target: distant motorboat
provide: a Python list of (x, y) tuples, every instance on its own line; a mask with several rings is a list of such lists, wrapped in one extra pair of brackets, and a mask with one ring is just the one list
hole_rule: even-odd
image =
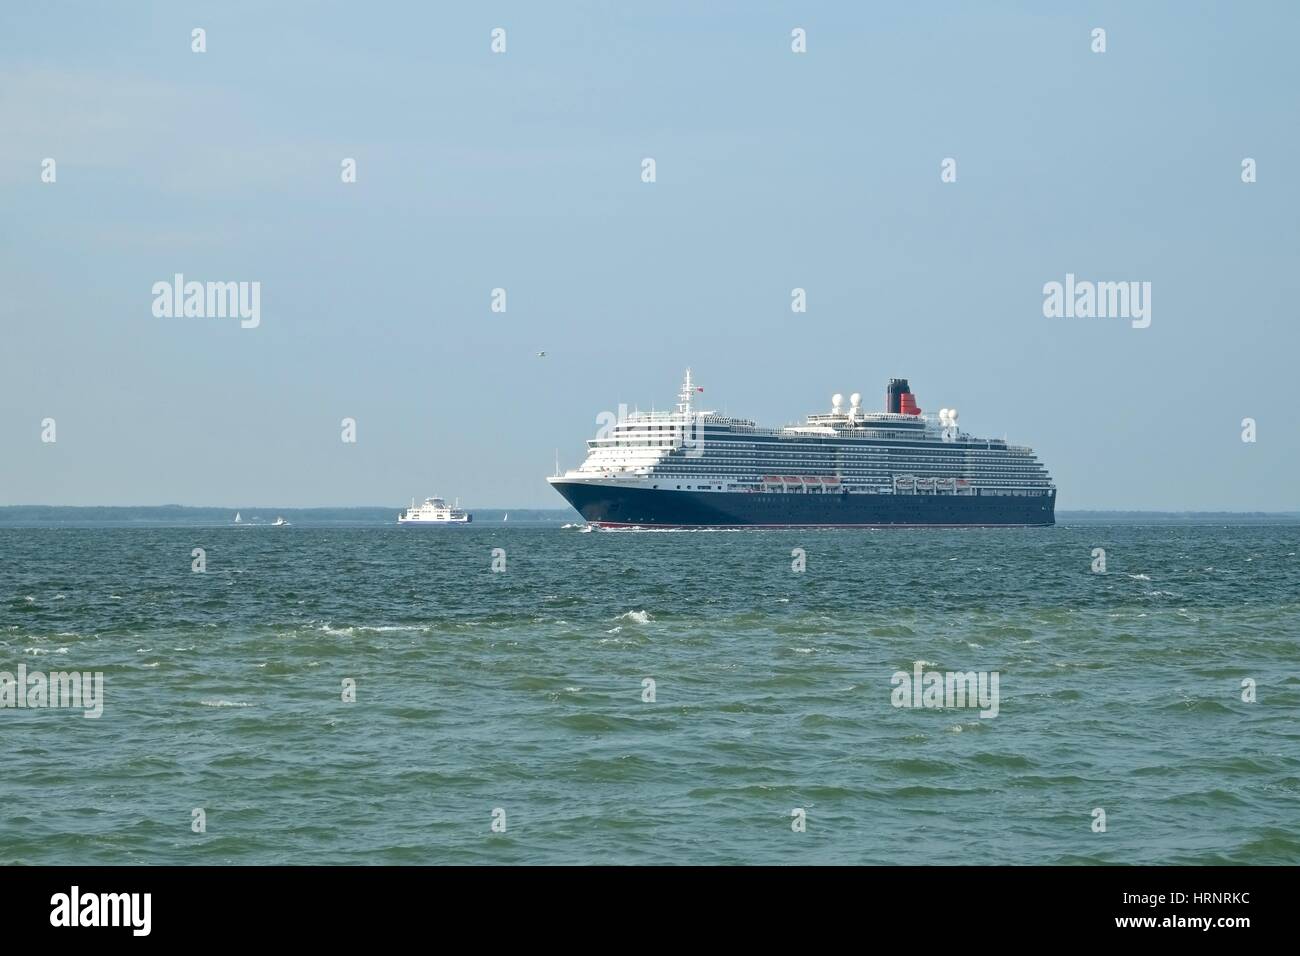
[(290, 522), (282, 517), (277, 517), (272, 523), (272, 527), (285, 527), (290, 526)]

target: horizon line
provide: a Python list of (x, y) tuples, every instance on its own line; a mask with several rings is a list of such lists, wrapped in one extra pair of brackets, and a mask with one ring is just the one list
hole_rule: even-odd
[[(188, 505), (169, 503), (165, 504), (131, 504), (127, 505), (109, 504), (82, 505), (46, 504), (0, 504), (0, 511), (25, 509), (98, 510), (118, 509), (122, 510), (135, 509), (217, 511), (263, 510), (270, 511), (382, 511), (401, 510), (402, 506), (384, 505), (318, 505), (314, 506), (240, 505), (235, 506), (217, 505)], [(1232, 515), (1300, 516), (1300, 510), (1272, 510), (1262, 509), (1240, 510), (1219, 508), (1191, 509), (1113, 508), (1082, 508), (1060, 509), (1057, 514), (1115, 514)], [(571, 506), (485, 505), (473, 507), (485, 511), (526, 511), (565, 512), (576, 511)]]

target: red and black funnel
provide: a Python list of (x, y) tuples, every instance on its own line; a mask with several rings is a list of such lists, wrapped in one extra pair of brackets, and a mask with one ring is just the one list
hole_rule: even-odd
[(920, 415), (921, 410), (917, 405), (914, 396), (911, 392), (907, 379), (895, 378), (890, 380), (887, 388), (886, 411), (895, 414)]

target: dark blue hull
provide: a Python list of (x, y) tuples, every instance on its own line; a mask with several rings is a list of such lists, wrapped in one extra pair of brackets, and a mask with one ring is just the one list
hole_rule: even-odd
[(923, 494), (814, 494), (672, 491), (591, 485), (577, 482), (556, 482), (552, 485), (588, 522), (601, 527), (890, 527), (937, 526), (942, 527), (1045, 526), (1054, 524), (1055, 492), (1039, 496)]

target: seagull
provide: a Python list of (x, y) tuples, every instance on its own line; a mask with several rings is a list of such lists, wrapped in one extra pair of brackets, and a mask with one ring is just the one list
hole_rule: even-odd
[(544, 351), (539, 351), (537, 354), (538, 357), (544, 357), (546, 356), (546, 352)]

